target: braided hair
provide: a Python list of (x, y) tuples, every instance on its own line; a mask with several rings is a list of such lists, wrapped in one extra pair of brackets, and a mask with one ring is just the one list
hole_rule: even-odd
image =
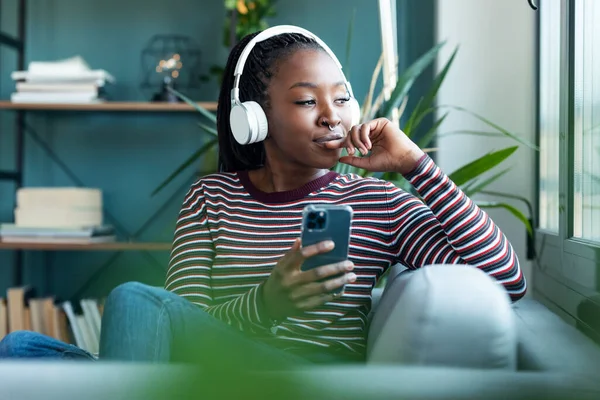
[[(316, 41), (301, 34), (293, 33), (284, 33), (257, 43), (247, 58), (239, 84), (239, 93), (240, 101), (255, 101), (266, 111), (270, 106), (267, 90), (270, 79), (276, 74), (279, 63), (299, 49), (322, 49)], [(230, 94), (234, 83), (234, 69), (243, 50), (252, 38), (256, 36), (259, 32), (245, 36), (233, 49), (228, 58), (225, 69), (218, 102), (217, 115), (217, 125), (219, 148), (219, 170), (223, 172), (230, 172), (256, 169), (264, 165), (265, 159), (265, 150), (262, 142), (245, 145), (239, 144), (233, 136), (229, 120), (231, 108)]]

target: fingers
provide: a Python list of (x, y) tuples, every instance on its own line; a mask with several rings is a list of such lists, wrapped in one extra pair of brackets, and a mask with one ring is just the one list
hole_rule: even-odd
[(296, 239), (292, 247), (285, 256), (284, 269), (299, 269), (304, 260), (315, 255), (331, 251), (335, 246), (334, 241), (324, 241), (302, 248), (300, 239)]
[(305, 247), (300, 250), (300, 254), (304, 260), (305, 259), (314, 256), (318, 254), (325, 253), (331, 251), (335, 246), (334, 242), (330, 240), (327, 240)]
[(321, 281), (327, 278), (352, 271), (354, 268), (354, 264), (350, 261), (346, 260), (341, 262), (326, 265), (302, 272), (297, 278), (297, 282), (300, 284), (305, 284), (314, 282)]
[(348, 135), (346, 143), (346, 147), (349, 155), (355, 155), (355, 149), (357, 149), (363, 156), (367, 154), (372, 147), (372, 143), (370, 137), (372, 126), (368, 123), (353, 126)]
[(301, 247), (301, 240), (300, 238), (296, 238), (290, 250), (292, 253), (292, 251), (296, 251), (300, 249)]
[(325, 294), (330, 294), (337, 289), (342, 287), (346, 284), (355, 282), (357, 278), (354, 273), (350, 272), (337, 277), (320, 282), (314, 282), (303, 285), (293, 290), (290, 294), (290, 298), (292, 301), (296, 301), (315, 296), (319, 296)]
[[(371, 129), (369, 124), (363, 124), (360, 129), (360, 132), (359, 137), (360, 141), (363, 145), (362, 147), (364, 151), (362, 155), (366, 155), (371, 148), (372, 146), (370, 139), (370, 135)], [(356, 145), (359, 147), (361, 146)]]
[(344, 156), (339, 159), (339, 162), (350, 165), (354, 167), (361, 168), (361, 169), (374, 170), (371, 166), (371, 159), (370, 157), (366, 157), (362, 158), (353, 156)]

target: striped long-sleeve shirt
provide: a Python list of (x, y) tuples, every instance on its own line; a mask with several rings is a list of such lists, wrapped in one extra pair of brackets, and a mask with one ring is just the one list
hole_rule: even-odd
[[(245, 332), (249, 332), (282, 348), (313, 346), (365, 354), (367, 316), (371, 305), (371, 292), (379, 277), (392, 265), (400, 263), (412, 270), (429, 264), (448, 263), (469, 264), (486, 272), (504, 286), (511, 298), (515, 301), (525, 294), (526, 286), (515, 252), (506, 238), (488, 216), (471, 201), (434, 163), (428, 156), (424, 156), (414, 170), (405, 176), (422, 197), (423, 201), (385, 181), (351, 174), (342, 175), (331, 172), (295, 190), (285, 192), (265, 193), (253, 186), (246, 172), (212, 174), (196, 181), (185, 197), (178, 219), (165, 288), (197, 304), (214, 316)], [(302, 209), (310, 203), (348, 204), (354, 210), (348, 259), (355, 264), (356, 282), (347, 285), (343, 296), (312, 310), (287, 317), (273, 334), (259, 299), (263, 285), (276, 263), (289, 249), (301, 233)]]

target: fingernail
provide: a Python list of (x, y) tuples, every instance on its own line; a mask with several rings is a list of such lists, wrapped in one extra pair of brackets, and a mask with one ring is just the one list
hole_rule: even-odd
[(354, 265), (353, 263), (349, 261), (348, 263), (347, 261), (346, 268), (348, 271), (352, 271), (354, 269)]
[(336, 244), (332, 241), (326, 241), (325, 244), (325, 248), (328, 249), (333, 249), (335, 245)]
[(357, 278), (356, 274), (352, 273), (350, 273), (347, 278), (349, 282), (354, 282)]

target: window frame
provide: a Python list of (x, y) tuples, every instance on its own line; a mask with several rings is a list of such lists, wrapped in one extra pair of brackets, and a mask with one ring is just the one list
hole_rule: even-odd
[[(536, 256), (534, 267), (533, 288), (534, 296), (566, 320), (584, 331), (594, 339), (600, 342), (600, 333), (592, 328), (580, 315), (581, 304), (586, 301), (596, 303), (600, 310), (600, 243), (574, 237), (574, 176), (575, 130), (574, 87), (575, 79), (575, 7), (577, 0), (561, 0), (560, 65), (559, 162), (559, 234), (536, 227)], [(536, 27), (537, 45), (537, 109), (536, 128), (539, 145), (541, 115), (539, 106), (541, 83), (539, 77), (543, 66), (540, 62), (542, 20), (538, 14)], [(540, 157), (538, 152), (537, 157), (537, 200), (538, 220), (540, 213), (539, 200), (540, 194), (539, 179)], [(540, 0), (540, 9), (551, 2), (557, 0)]]

